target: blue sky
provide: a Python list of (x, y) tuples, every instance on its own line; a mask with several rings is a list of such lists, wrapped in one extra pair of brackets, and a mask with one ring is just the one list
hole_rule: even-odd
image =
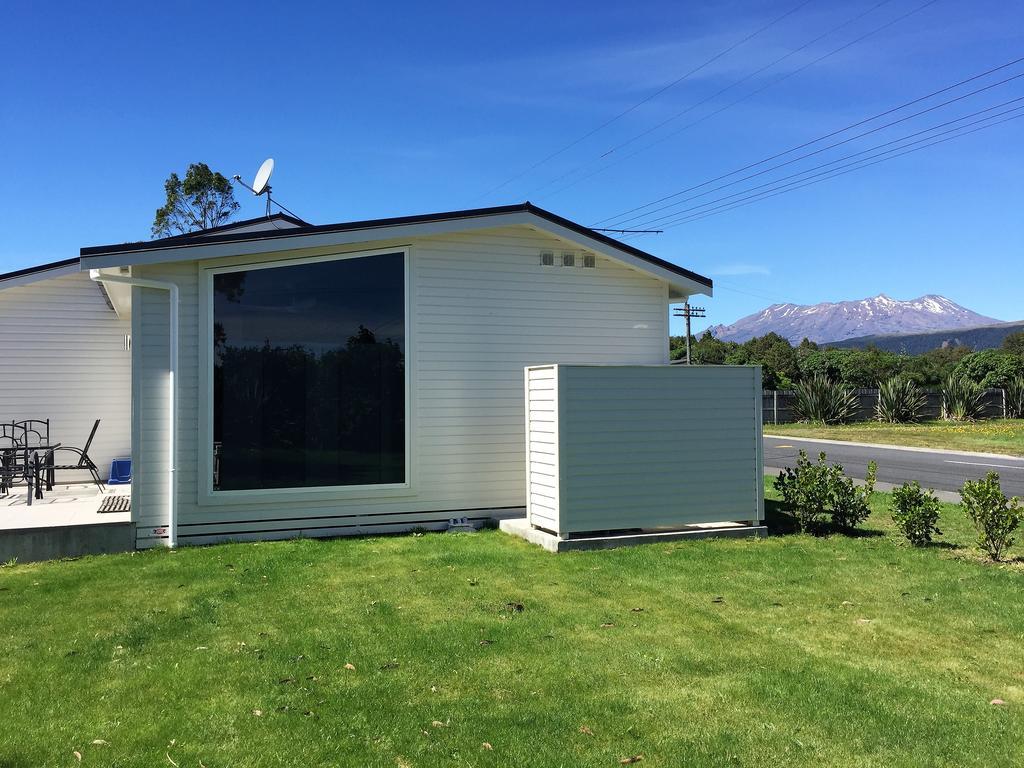
[[(276, 157), (274, 190), (284, 204), (314, 224), (529, 200), (587, 225), (684, 189), (1024, 55), (1024, 10), (1019, 2), (940, 0), (775, 84), (779, 78), (923, 5), (925, 0), (812, 1), (707, 66), (549, 161), (488, 193), (801, 3), (729, 0), (719, 2), (305, 4), (7, 4), (2, 31), (0, 134), (5, 155), (0, 180), (0, 271), (73, 256), (81, 246), (146, 238), (167, 174), (197, 160), (248, 179), (266, 156)], [(939, 292), (987, 316), (1024, 319), (1024, 120), (1016, 120), (804, 189), (632, 240), (638, 246), (716, 279), (716, 297), (706, 301), (710, 322), (729, 322), (770, 303), (845, 300), (884, 292), (898, 299)], [(817, 157), (820, 163), (1024, 95), (1023, 78)], [(684, 111), (688, 113), (602, 159), (603, 153)], [(258, 216), (262, 205), (244, 192), (242, 216)], [(799, 51), (807, 42), (848, 20), (848, 26)], [(716, 115), (708, 114), (757, 89), (761, 91)], [(1024, 72), (1020, 64), (978, 84)], [(717, 193), (722, 196), (772, 178), (768, 176)], [(757, 75), (750, 74), (793, 51), (783, 62)], [(719, 98), (712, 94), (749, 76)]]

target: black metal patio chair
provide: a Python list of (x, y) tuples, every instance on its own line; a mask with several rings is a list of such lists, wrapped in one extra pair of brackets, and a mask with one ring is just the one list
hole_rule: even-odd
[[(58, 445), (51, 447), (44, 453), (41, 461), (35, 472), (37, 490), (41, 493), (41, 486), (45, 484), (47, 491), (52, 490), (56, 471), (63, 471), (84, 470), (90, 472), (94, 482), (101, 491), (105, 491), (105, 486), (95, 464), (87, 454), (98, 429), (101, 420), (97, 419), (94, 423), (88, 438), (83, 448), (79, 449), (71, 446)], [(63, 451), (67, 451), (79, 456), (77, 463), (73, 463), (57, 464), (56, 455)]]
[(24, 477), (24, 462), (19, 460), (25, 452), (20, 438), (23, 434), (23, 430), (12, 422), (0, 423), (0, 495), (11, 491), (16, 480)]
[(0, 425), (0, 493), (13, 493), (16, 486), (23, 485), (27, 486), (28, 496), (27, 503), (31, 506), (33, 495), (41, 499), (41, 493), (34, 489), (32, 480), (37, 474), (34, 468), (38, 462), (38, 448), (43, 447), (42, 441), (48, 433), (48, 422), (40, 422), (28, 420), (34, 424), (47, 424), (42, 430), (23, 422), (7, 422)]
[(51, 447), (50, 440), (50, 420), (32, 419), (24, 419), (13, 422), (13, 426), (16, 431), (15, 438), (21, 446), (30, 450), (35, 449), (43, 449)]

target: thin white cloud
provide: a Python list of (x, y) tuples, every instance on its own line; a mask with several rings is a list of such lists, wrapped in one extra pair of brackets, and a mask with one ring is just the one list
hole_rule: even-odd
[(755, 264), (744, 264), (729, 264), (721, 265), (710, 270), (711, 275), (726, 276), (763, 275), (770, 275), (771, 271), (767, 266)]

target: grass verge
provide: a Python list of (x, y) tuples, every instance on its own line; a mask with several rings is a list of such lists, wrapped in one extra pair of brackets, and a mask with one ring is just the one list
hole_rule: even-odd
[(409, 766), (618, 766), (623, 759), (643, 755), (641, 766), (826, 765), (873, 766), (1006, 765), (1017, 759), (1024, 722), (1024, 576), (1021, 564), (987, 566), (972, 555), (972, 535), (957, 506), (942, 507), (943, 543), (920, 551), (899, 542), (884, 509), (886, 494), (875, 494), (873, 514), (860, 537), (791, 535), (790, 519), (770, 501), (770, 539), (689, 541), (610, 551), (553, 555), (497, 532), (225, 545), (0, 568), (0, 766), (64, 766), (87, 766), (279, 766), (312, 765)]
[(825, 439), (955, 450), (998, 453), (1024, 457), (1024, 420), (998, 419), (966, 423), (956, 423), (941, 421), (930, 421), (917, 424), (891, 424), (875, 422), (861, 422), (837, 425), (827, 425), (807, 423), (779, 424), (765, 424), (765, 432), (774, 435)]

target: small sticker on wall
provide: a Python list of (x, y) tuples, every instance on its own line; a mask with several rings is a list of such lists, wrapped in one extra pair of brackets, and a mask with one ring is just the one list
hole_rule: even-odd
[(157, 527), (152, 529), (152, 536), (158, 537), (167, 535), (167, 527)]

